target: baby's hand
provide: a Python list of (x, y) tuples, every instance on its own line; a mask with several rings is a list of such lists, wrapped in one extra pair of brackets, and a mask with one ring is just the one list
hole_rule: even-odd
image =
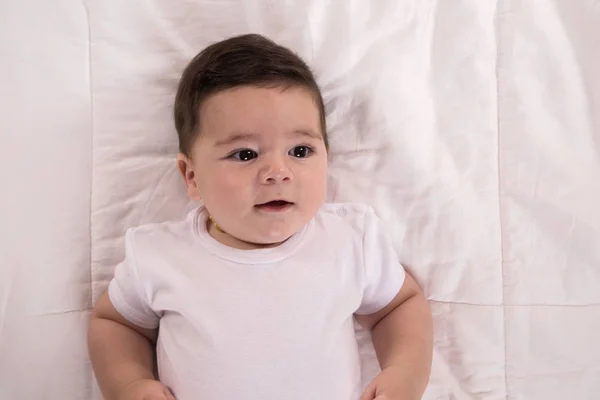
[(128, 384), (123, 390), (118, 397), (118, 400), (176, 400), (176, 399), (168, 388), (158, 381), (149, 379), (140, 379)]
[(367, 387), (359, 400), (417, 400), (422, 399), (420, 395), (406, 372), (399, 368), (389, 367), (382, 370), (380, 374), (375, 377)]

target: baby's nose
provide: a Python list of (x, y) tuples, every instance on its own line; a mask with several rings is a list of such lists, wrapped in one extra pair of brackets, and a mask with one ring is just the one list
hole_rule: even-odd
[(262, 183), (277, 183), (289, 181), (292, 179), (292, 173), (290, 168), (286, 164), (285, 160), (277, 159), (273, 159), (268, 162), (264, 167), (261, 172), (260, 179)]

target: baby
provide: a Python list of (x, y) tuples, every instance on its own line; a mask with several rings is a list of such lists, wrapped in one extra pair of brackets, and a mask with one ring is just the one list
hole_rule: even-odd
[[(176, 97), (174, 114), (180, 149), (177, 164), (191, 199), (203, 202), (182, 221), (147, 225), (129, 230), (125, 237), (126, 258), (117, 267), (107, 292), (97, 301), (89, 326), (88, 341), (92, 364), (103, 395), (110, 400), (153, 400), (164, 399), (195, 400), (408, 400), (421, 398), (430, 374), (432, 346), (432, 326), (429, 306), (415, 280), (402, 269), (385, 229), (372, 208), (358, 204), (325, 204), (328, 158), (328, 146), (323, 99), (308, 66), (291, 51), (255, 34), (234, 37), (211, 45), (192, 60), (183, 73)], [(382, 371), (363, 391), (361, 384), (360, 361), (353, 325), (354, 320), (370, 331)]]

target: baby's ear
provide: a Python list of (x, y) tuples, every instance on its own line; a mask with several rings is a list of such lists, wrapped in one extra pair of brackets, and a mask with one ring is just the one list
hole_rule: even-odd
[(177, 166), (184, 180), (186, 187), (187, 193), (190, 199), (197, 201), (201, 200), (201, 197), (199, 189), (195, 180), (195, 173), (192, 160), (184, 154), (180, 153), (177, 156)]

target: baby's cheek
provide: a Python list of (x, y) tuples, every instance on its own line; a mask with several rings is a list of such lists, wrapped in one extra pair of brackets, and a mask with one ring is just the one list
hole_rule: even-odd
[(307, 189), (303, 192), (307, 195), (311, 197), (311, 201), (319, 203), (323, 201), (325, 196), (327, 185), (327, 179), (326, 175), (319, 174), (307, 181)]
[(216, 204), (214, 205), (229, 215), (233, 216), (244, 210), (245, 210), (254, 205), (254, 197), (251, 192), (252, 187), (249, 183), (233, 177), (228, 177), (214, 183), (214, 193), (213, 200)]

